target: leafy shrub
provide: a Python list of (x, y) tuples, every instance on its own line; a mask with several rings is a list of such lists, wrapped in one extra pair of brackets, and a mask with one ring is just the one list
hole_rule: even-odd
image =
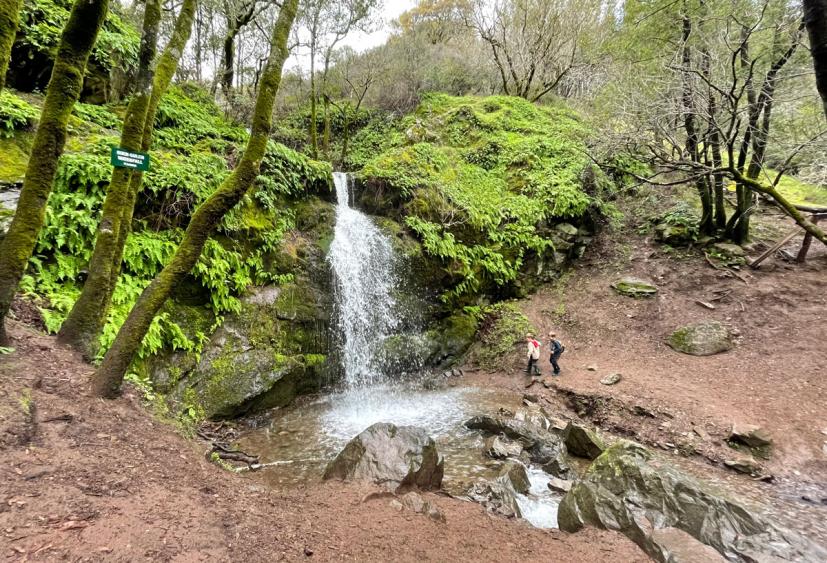
[(199, 96), (191, 97), (186, 93), (193, 89), (179, 86), (171, 86), (160, 102), (155, 122), (155, 133), (158, 144), (163, 147), (181, 150), (188, 152), (192, 147), (205, 139), (219, 139), (238, 142), (246, 141), (246, 132), (242, 128), (233, 126), (224, 121), (222, 113), (212, 101)]
[(73, 114), (84, 121), (90, 122), (108, 129), (116, 129), (120, 130), (122, 126), (122, 122), (120, 118), (106, 107), (96, 105), (77, 102), (73, 109)]
[(584, 151), (588, 131), (573, 113), (563, 108), (538, 107), (522, 99), (503, 96), (481, 98), (428, 94), (415, 112), (392, 126), (397, 131), (384, 146), (374, 137), (377, 125), (364, 132), (356, 144), (384, 151), (367, 160), (358, 175), (376, 189), (399, 194), (404, 202), (407, 226), (419, 236), (427, 253), (440, 259), (455, 282), (443, 296), (444, 301), (459, 300), (482, 291), (515, 282), (529, 255), (540, 256), (554, 249), (548, 227), (554, 223), (581, 218), (591, 209), (606, 210), (605, 200), (612, 196), (613, 183), (603, 175), (591, 193), (585, 189), (583, 175), (589, 164)]
[[(21, 10), (15, 50), (25, 52), (28, 59), (54, 60), (61, 33), (68, 19), (73, 2), (69, 0), (26, 0)], [(133, 66), (137, 61), (140, 37), (136, 29), (119, 16), (116, 9), (110, 9), (105, 20), (90, 57), (90, 64), (97, 64), (107, 72), (115, 66), (126, 68)]]
[(24, 129), (32, 126), (40, 115), (37, 109), (24, 100), (4, 89), (0, 94), (0, 137), (11, 137), (15, 129)]

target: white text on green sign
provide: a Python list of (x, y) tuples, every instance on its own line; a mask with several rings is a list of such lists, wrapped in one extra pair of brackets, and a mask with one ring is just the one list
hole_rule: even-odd
[(146, 153), (138, 152), (112, 147), (111, 156), (111, 164), (116, 167), (129, 168), (145, 171), (149, 170), (149, 155)]

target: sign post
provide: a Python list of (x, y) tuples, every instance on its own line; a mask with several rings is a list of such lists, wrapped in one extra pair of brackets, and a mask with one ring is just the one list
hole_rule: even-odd
[(111, 164), (116, 167), (136, 169), (143, 171), (148, 171), (150, 162), (149, 154), (135, 151), (130, 151), (125, 149), (121, 149), (113, 146), (111, 149)]

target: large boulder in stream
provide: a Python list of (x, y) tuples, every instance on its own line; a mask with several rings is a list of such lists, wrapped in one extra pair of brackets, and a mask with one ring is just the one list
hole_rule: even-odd
[(466, 493), (466, 497), (472, 501), (480, 503), (488, 510), (495, 513), (509, 518), (514, 517), (521, 518), (522, 514), (517, 501), (517, 494), (509, 477), (505, 475), (490, 481), (484, 479), (480, 479), (473, 483)]
[(441, 488), (443, 474), (443, 456), (438, 452), (435, 442), (424, 429), (412, 426), (399, 426), (389, 423), (376, 423), (354, 437), (327, 467), (323, 476), (325, 480), (334, 478), (369, 482), (380, 485), (394, 492), (414, 488), (425, 490)]
[(663, 562), (688, 561), (710, 561), (708, 545), (729, 561), (749, 562), (786, 560), (791, 561), (827, 561), (827, 550), (796, 533), (778, 527), (745, 503), (722, 496), (708, 486), (673, 468), (655, 460), (651, 452), (638, 444), (621, 440), (606, 449), (592, 464), (583, 479), (575, 484), (559, 505), (558, 520), (560, 530), (575, 532), (588, 525), (620, 531), (634, 541), (655, 560)]
[(595, 432), (573, 422), (569, 422), (563, 432), (562, 436), (566, 447), (569, 453), (576, 456), (592, 460), (598, 457), (605, 449), (605, 445), (603, 441)]

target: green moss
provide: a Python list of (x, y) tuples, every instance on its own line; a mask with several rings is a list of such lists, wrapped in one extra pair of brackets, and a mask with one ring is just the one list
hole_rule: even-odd
[(371, 159), (367, 160), (357, 175), (365, 185), (361, 201), (365, 208), (390, 216), (404, 216), (405, 225), (419, 237), (426, 253), (440, 261), (452, 281), (444, 297), (448, 302), (510, 285), (536, 261), (553, 263), (554, 242), (545, 226), (564, 220), (580, 220), (593, 210), (602, 211), (613, 192), (613, 183), (604, 175), (590, 174), (586, 183), (584, 171), (591, 167), (585, 154), (585, 139), (589, 131), (574, 113), (561, 107), (540, 107), (521, 99), (503, 96), (487, 97), (456, 97), (440, 94), (426, 95), (416, 112), (393, 124), (399, 133)]
[(527, 318), (515, 303), (503, 302), (485, 308), (479, 314), (478, 344), (473, 351), (474, 359), (479, 366), (488, 369), (496, 369), (502, 366), (503, 359), (509, 356), (514, 350), (517, 345), (524, 342), (526, 334), (532, 332), (532, 328)]
[(18, 133), (12, 138), (5, 138), (0, 135), (0, 183), (21, 183), (25, 175), (28, 162), (27, 140), (33, 134), (27, 133)]

